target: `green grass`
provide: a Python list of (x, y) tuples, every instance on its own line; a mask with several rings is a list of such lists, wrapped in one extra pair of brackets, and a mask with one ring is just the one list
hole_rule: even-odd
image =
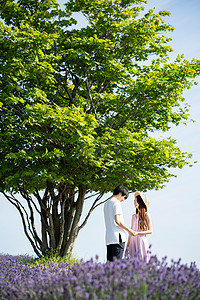
[(69, 254), (64, 257), (61, 257), (57, 255), (53, 254), (49, 255), (46, 255), (40, 258), (33, 258), (33, 260), (29, 263), (32, 265), (46, 265), (50, 263), (53, 263), (53, 265), (58, 265), (60, 263), (64, 263), (73, 264), (79, 262), (79, 260), (73, 257), (72, 254)]

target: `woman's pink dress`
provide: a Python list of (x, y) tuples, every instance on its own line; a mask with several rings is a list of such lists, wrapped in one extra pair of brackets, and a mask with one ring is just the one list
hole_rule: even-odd
[[(147, 262), (149, 261), (150, 257), (148, 241), (146, 236), (145, 234), (143, 235), (131, 236), (130, 239), (129, 248), (128, 246), (129, 253), (131, 257), (136, 257), (136, 256), (141, 258)], [(132, 217), (132, 225), (131, 227), (133, 231), (140, 231), (140, 232), (142, 231), (138, 229), (138, 218), (136, 214), (135, 213)]]

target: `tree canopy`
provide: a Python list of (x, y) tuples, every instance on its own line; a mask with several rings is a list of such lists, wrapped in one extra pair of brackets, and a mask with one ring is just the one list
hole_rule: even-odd
[[(157, 140), (151, 136), (155, 130), (168, 131), (172, 124), (177, 124), (188, 119), (188, 106), (183, 97), (184, 90), (191, 88), (200, 70), (199, 60), (188, 61), (180, 54), (172, 63), (168, 55), (174, 50), (169, 46), (170, 38), (166, 35), (175, 29), (165, 21), (171, 14), (165, 10), (155, 14), (153, 9), (145, 11), (146, 1), (136, 0), (68, 0), (63, 10), (55, 0), (17, 0), (0, 0), (0, 16), (3, 21), (0, 28), (0, 89), (1, 93), (0, 104), (0, 135), (1, 139), (0, 160), (0, 189), (10, 202), (16, 206), (21, 215), (25, 232), (38, 255), (48, 248), (60, 249), (61, 256), (71, 251), (73, 243), (81, 227), (79, 221), (86, 193), (96, 192), (102, 195), (119, 184), (123, 184), (133, 191), (138, 190), (143, 191), (162, 188), (172, 175), (169, 168), (180, 168), (189, 163), (190, 154), (182, 152), (173, 138)], [(21, 194), (27, 201), (31, 216), (31, 222), (25, 225), (25, 209), (16, 197), (17, 192)], [(33, 206), (41, 216), (42, 228), (42, 239), (35, 233)], [(80, 13), (87, 19), (87, 26), (78, 27), (75, 13)], [(96, 201), (90, 211), (96, 207)]]

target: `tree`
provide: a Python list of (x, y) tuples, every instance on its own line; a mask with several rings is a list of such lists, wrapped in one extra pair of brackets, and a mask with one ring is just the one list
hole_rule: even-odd
[[(0, 191), (18, 210), (22, 220), (24, 231), (36, 254), (40, 256), (53, 249), (61, 256), (71, 253), (77, 236), (80, 230), (86, 223), (90, 214), (100, 203), (102, 196), (119, 184), (125, 184), (131, 191), (162, 188), (172, 175), (169, 168), (180, 168), (189, 163), (191, 155), (181, 151), (172, 138), (157, 140), (150, 135), (157, 130), (167, 131), (172, 124), (177, 124), (188, 119), (188, 107), (182, 95), (184, 90), (190, 88), (200, 71), (199, 61), (194, 59), (189, 62), (179, 55), (174, 62), (170, 62), (169, 55), (173, 50), (167, 45), (171, 38), (164, 36), (174, 28), (164, 21), (170, 12), (162, 11), (156, 14), (153, 9), (143, 13), (145, 1), (135, 0), (69, 0), (65, 5), (65, 9), (61, 9), (55, 0), (28, 0), (8, 1), (0, 0), (1, 8), (0, 15), (2, 19), (0, 42), (1, 51), (0, 66), (1, 106), (0, 125), (1, 146), (0, 155)], [(83, 223), (80, 222), (84, 201), (92, 196), (96, 197)], [(80, 12), (87, 20), (87, 26), (80, 28), (75, 27), (74, 12)], [(41, 235), (36, 231), (35, 220), (36, 213), (40, 216), (41, 228)], [(26, 205), (21, 202), (19, 195), (26, 201)]]

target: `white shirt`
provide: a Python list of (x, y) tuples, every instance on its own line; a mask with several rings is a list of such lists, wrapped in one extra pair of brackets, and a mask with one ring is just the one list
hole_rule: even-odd
[(124, 222), (123, 219), (123, 215), (121, 206), (121, 202), (115, 198), (110, 198), (112, 199), (107, 200), (105, 204), (104, 205), (104, 215), (106, 230), (106, 245), (113, 244), (119, 244), (119, 233), (121, 236), (122, 242), (126, 242), (126, 232), (116, 224), (115, 219), (115, 215), (121, 215), (121, 221)]

